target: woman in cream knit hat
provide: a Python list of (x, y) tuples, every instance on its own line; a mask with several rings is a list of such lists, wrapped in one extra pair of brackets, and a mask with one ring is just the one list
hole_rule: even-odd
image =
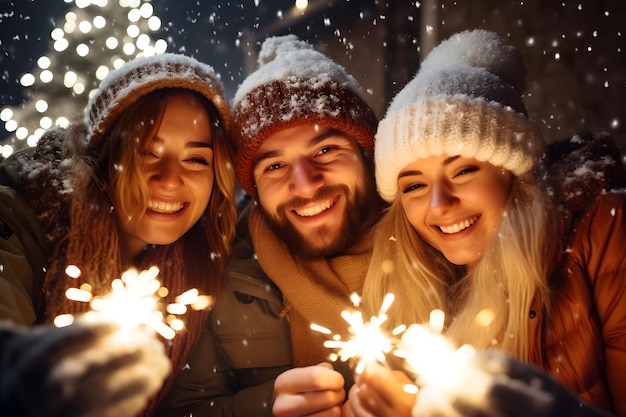
[[(543, 167), (544, 144), (539, 130), (527, 116), (521, 97), (524, 85), (524, 66), (517, 51), (491, 32), (477, 30), (456, 34), (435, 48), (423, 63), (416, 77), (396, 96), (379, 125), (375, 145), (376, 176), (379, 193), (391, 206), (377, 227), (374, 251), (363, 292), (363, 304), (375, 314), (387, 292), (395, 294), (395, 301), (388, 313), (391, 328), (397, 324), (428, 323), (430, 313), (437, 308), (445, 313), (444, 335), (457, 347), (468, 343), (478, 350), (495, 349), (547, 371), (580, 399), (621, 416), (626, 416), (626, 302), (626, 258), (622, 255), (626, 234), (625, 194), (605, 189), (600, 197), (586, 201), (583, 212), (575, 211), (568, 200), (551, 188)], [(361, 378), (361, 398), (380, 398), (375, 386), (390, 386), (385, 378), (368, 378), (367, 371)], [(426, 400), (418, 393), (414, 411), (421, 416)], [(373, 401), (375, 414), (383, 414), (383, 401)], [(479, 324), (476, 317), (489, 317)]]
[[(89, 286), (93, 295), (104, 295), (111, 291), (111, 283), (129, 268), (144, 270), (157, 265), (161, 284), (170, 291), (163, 302), (172, 304), (176, 296), (194, 287), (205, 295), (217, 295), (221, 287), (221, 277), (234, 229), (235, 218), (233, 152), (229, 137), (231, 117), (220, 80), (212, 67), (176, 53), (137, 58), (111, 72), (88, 102), (84, 122), (46, 132), (35, 149), (19, 153), (3, 162), (0, 193), (0, 265), (0, 319), (14, 324), (1, 330), (0, 357), (3, 364), (0, 391), (0, 414), (4, 416), (134, 416), (143, 409), (143, 415), (152, 415), (156, 404), (168, 388), (172, 377), (183, 367), (201, 331), (207, 310), (189, 311), (181, 316), (187, 329), (172, 340), (150, 351), (140, 345), (128, 353), (107, 353), (101, 342), (115, 329), (54, 328), (50, 324), (60, 313), (83, 313), (90, 305), (66, 299), (66, 288)], [(82, 272), (76, 280), (69, 280), (65, 272), (68, 265), (78, 266)], [(122, 348), (127, 344), (118, 340), (109, 347)], [(74, 363), (74, 372), (66, 368)]]

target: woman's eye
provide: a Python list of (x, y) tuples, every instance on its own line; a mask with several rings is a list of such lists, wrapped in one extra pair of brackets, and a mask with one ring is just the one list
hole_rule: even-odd
[(209, 166), (213, 165), (214, 159), (214, 155), (212, 151), (203, 151), (195, 153), (189, 153), (185, 155), (181, 155), (185, 162), (204, 167), (205, 166)]
[(470, 167), (465, 167), (459, 170), (455, 175), (455, 177), (458, 176), (464, 175), (475, 172), (479, 170), (479, 168), (475, 166), (468, 166)]
[(409, 193), (409, 192), (423, 188), (425, 185), (421, 183), (415, 183), (408, 185), (409, 186), (402, 187), (402, 193)]
[(202, 165), (207, 166), (209, 166), (211, 163), (207, 160), (205, 158), (199, 157), (191, 157), (193, 158), (189, 158), (188, 161), (193, 163)]

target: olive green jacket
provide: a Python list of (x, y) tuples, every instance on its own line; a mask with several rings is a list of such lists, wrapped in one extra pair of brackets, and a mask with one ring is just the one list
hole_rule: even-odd
[(247, 211), (244, 211), (237, 227), (237, 233), (233, 246), (233, 252), (226, 267), (225, 276), (225, 285), (222, 295), (217, 300), (205, 325), (196, 349), (189, 360), (190, 366), (184, 368), (157, 412), (156, 416), (232, 416), (251, 417), (272, 415), (273, 391), (274, 380), (281, 372), (293, 367), (289, 323), (280, 314), (283, 308), (283, 300), (279, 291), (261, 269), (256, 259), (247, 227)]
[(10, 158), (0, 163), (0, 320), (7, 320), (19, 325), (31, 325), (35, 322), (41, 298), (42, 285), (50, 253), (46, 237), (39, 225), (38, 219), (28, 203), (21, 195), (17, 180), (17, 159)]

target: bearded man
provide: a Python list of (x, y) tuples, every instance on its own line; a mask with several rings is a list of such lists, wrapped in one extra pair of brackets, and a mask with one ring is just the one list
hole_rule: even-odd
[[(259, 57), (260, 67), (241, 84), (234, 98), (234, 137), (237, 147), (236, 169), (239, 182), (251, 199), (241, 215), (231, 257), (226, 268), (225, 289), (215, 304), (195, 352), (166, 400), (159, 416), (271, 416), (275, 414), (304, 415), (320, 411), (340, 410), (354, 374), (344, 362), (327, 363), (331, 352), (323, 346), (327, 336), (309, 329), (312, 322), (347, 337), (348, 327), (340, 312), (351, 307), (350, 297), (354, 293), (360, 294), (372, 249), (368, 236), (382, 209), (382, 203), (376, 191), (372, 158), (377, 118), (365, 100), (360, 86), (343, 68), (293, 35), (265, 39)], [(274, 399), (279, 395), (294, 401), (281, 401), (282, 409), (272, 410)]]

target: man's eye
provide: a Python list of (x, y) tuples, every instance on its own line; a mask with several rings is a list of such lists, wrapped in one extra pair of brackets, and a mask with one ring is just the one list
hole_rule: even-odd
[(268, 171), (276, 170), (280, 168), (281, 166), (281, 164), (279, 163), (273, 163), (275, 164), (271, 164), (265, 169)]

